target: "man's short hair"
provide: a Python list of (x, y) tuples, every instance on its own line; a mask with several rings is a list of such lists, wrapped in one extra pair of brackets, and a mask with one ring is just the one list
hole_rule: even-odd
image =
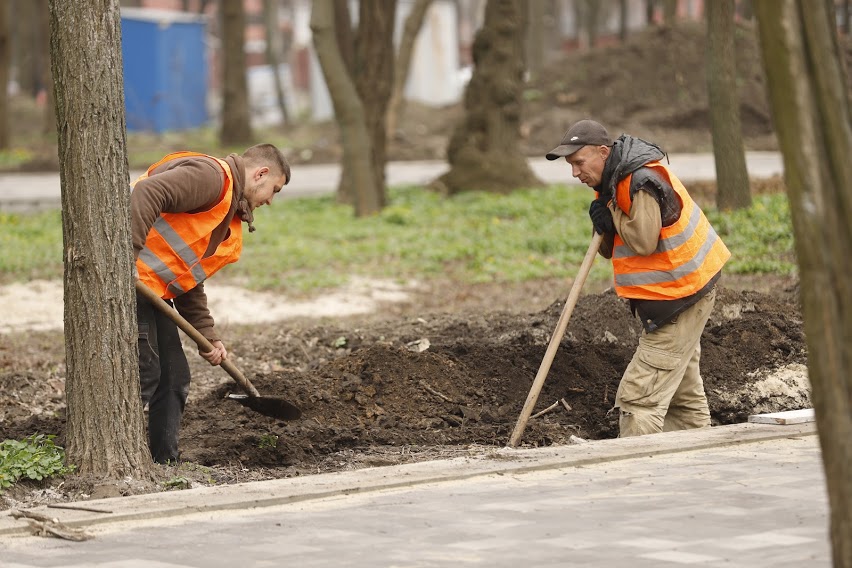
[(267, 164), (275, 168), (286, 177), (285, 185), (289, 183), (291, 178), (291, 173), (290, 166), (286, 158), (280, 150), (272, 144), (266, 143), (251, 146), (243, 152), (242, 156), (244, 160), (253, 164)]

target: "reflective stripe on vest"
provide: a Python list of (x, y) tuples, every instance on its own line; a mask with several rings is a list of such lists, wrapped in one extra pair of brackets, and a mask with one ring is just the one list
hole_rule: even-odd
[[(681, 214), (677, 221), (670, 226), (662, 228), (656, 251), (648, 255), (638, 255), (624, 243), (616, 233), (612, 259), (616, 294), (625, 298), (649, 300), (667, 300), (683, 298), (697, 292), (715, 276), (730, 257), (730, 253), (701, 210), (693, 201), (680, 181), (664, 166), (657, 161), (645, 165), (658, 171), (671, 185), (682, 204)], [(631, 175), (621, 180), (616, 189), (616, 203), (621, 210), (629, 214), (632, 203), (630, 192)]]
[(228, 236), (216, 249), (212, 255), (204, 257), (210, 242), (212, 232), (226, 217), (230, 210), (233, 193), (233, 175), (227, 162), (214, 157), (192, 152), (179, 152), (170, 154), (152, 166), (134, 182), (133, 187), (139, 181), (146, 178), (156, 169), (169, 161), (191, 157), (205, 157), (214, 160), (221, 168), (224, 174), (223, 186), (217, 202), (208, 210), (196, 213), (163, 213), (157, 218), (147, 236), (144, 248), (140, 252), (136, 265), (140, 279), (163, 298), (170, 299), (189, 291), (224, 266), (237, 260), (242, 250), (242, 222), (236, 215), (230, 223)]

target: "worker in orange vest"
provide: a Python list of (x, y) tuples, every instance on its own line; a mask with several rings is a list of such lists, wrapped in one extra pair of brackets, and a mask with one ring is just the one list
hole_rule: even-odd
[[(253, 210), (269, 203), (290, 180), (290, 166), (281, 151), (271, 144), (260, 144), (222, 159), (194, 152), (179, 152), (168, 155), (153, 165), (131, 186), (131, 228), (138, 278), (162, 298), (174, 306), (182, 316), (213, 344), (213, 351), (199, 353), (212, 365), (218, 365), (228, 357), (209, 310), (203, 282), (222, 267), (237, 261), (242, 250), (243, 237), (242, 224), (246, 223), (250, 232), (254, 231)], [(137, 292), (137, 315), (139, 331), (139, 360), (142, 401), (148, 408), (149, 444), (154, 462), (163, 463), (177, 461), (180, 424), (190, 385), (189, 366), (182, 348), (176, 324)]]
[(549, 160), (564, 158), (571, 167), (573, 177), (597, 191), (588, 211), (595, 231), (604, 236), (599, 253), (612, 261), (616, 294), (629, 300), (632, 312), (641, 319), (644, 329), (637, 349), (620, 382), (615, 401), (618, 410), (620, 437), (710, 426), (710, 414), (699, 368), (701, 335), (715, 303), (715, 287), (730, 253), (699, 207), (690, 197), (680, 180), (660, 161), (665, 155), (658, 146), (628, 135), (612, 140), (604, 126), (592, 120), (582, 120), (571, 126), (559, 145), (545, 156)]

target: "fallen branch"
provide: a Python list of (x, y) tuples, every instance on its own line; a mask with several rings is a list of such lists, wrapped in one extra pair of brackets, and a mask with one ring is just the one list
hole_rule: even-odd
[(453, 403), (455, 402), (443, 394), (431, 387), (425, 380), (421, 380), (419, 383), (425, 390), (434, 395), (437, 396), (447, 402)]
[(85, 511), (99, 513), (111, 514), (114, 511), (79, 505), (67, 504), (48, 504), (47, 507), (52, 508)]
[(551, 405), (539, 412), (530, 416), (530, 420), (541, 416), (553, 410), (559, 406), (560, 402), (556, 401)]
[(571, 411), (573, 409), (572, 408), (563, 397), (559, 401), (564, 407), (567, 411)]
[(52, 518), (38, 513), (27, 511), (11, 510), (10, 514), (13, 518), (18, 519), (25, 518), (32, 533), (36, 536), (52, 536), (68, 540), (79, 542), (94, 538), (93, 535), (87, 533), (82, 529), (69, 527), (62, 523), (56, 518)]

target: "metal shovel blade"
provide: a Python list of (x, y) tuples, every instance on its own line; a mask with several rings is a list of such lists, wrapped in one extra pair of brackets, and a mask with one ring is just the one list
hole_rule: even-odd
[(247, 407), (266, 416), (285, 421), (300, 419), (302, 413), (298, 407), (288, 401), (278, 398), (261, 396), (257, 397), (244, 394), (228, 394), (227, 398), (234, 400)]

